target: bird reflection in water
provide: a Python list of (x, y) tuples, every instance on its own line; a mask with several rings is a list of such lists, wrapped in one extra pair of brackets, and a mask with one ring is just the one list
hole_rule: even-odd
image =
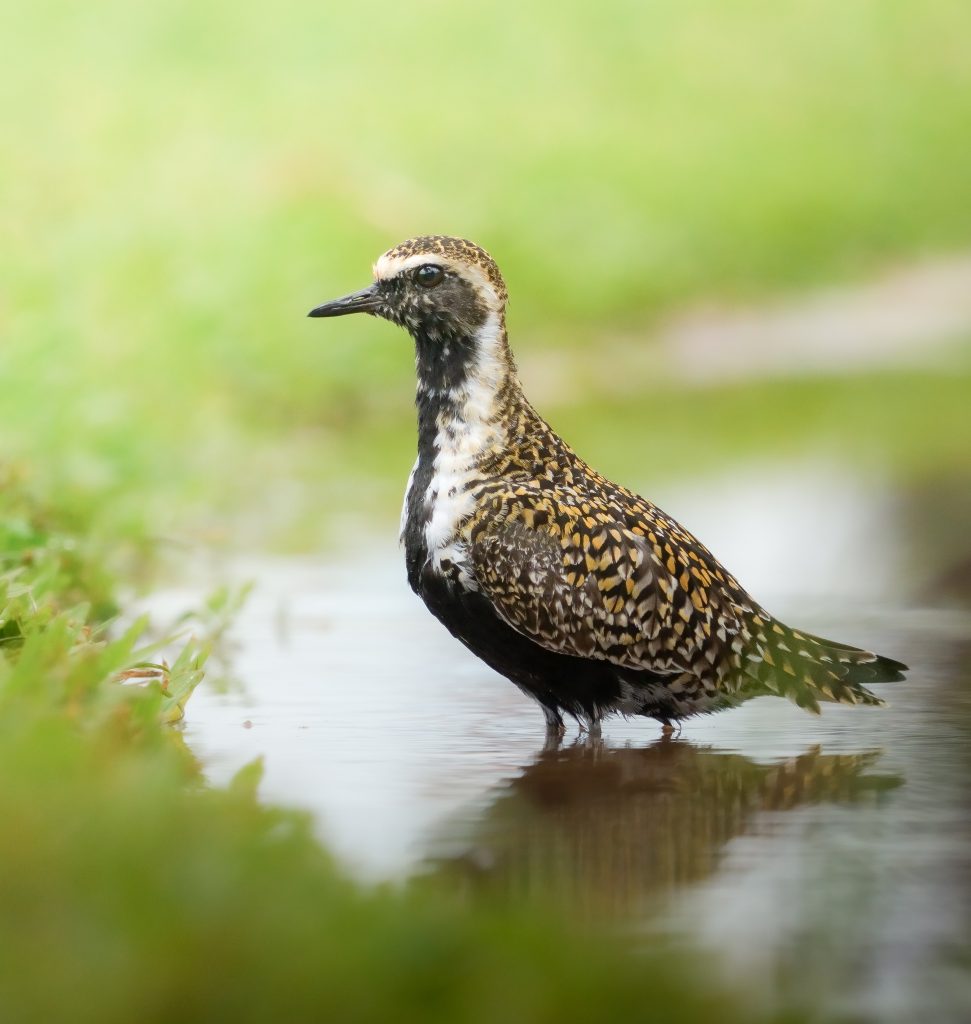
[(902, 783), (899, 776), (868, 773), (882, 752), (826, 755), (817, 746), (794, 758), (762, 764), (741, 755), (665, 738), (646, 747), (613, 747), (597, 739), (545, 750), (517, 778), (510, 780), (474, 822), (447, 831), (448, 849), (460, 851), (430, 862), (434, 874), (458, 881), (471, 890), (510, 897), (565, 902), (582, 917), (637, 915), (679, 885), (699, 881), (712, 874), (728, 840), (752, 830), (765, 812), (786, 812), (813, 804), (871, 802)]

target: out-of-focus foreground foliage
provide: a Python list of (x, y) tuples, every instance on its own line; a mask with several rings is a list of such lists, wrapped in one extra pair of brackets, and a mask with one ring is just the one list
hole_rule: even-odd
[(166, 723), (198, 679), (201, 657), (190, 643), (162, 682), (125, 686), (123, 673), (143, 659), (136, 649), (140, 626), (112, 640), (92, 609), (110, 607), (110, 583), (98, 568), (101, 553), (60, 530), (42, 510), (27, 503), (8, 483), (0, 500), (0, 696), (0, 1000), (4, 1022), (36, 1020), (74, 1022), (262, 1020), (408, 1021), (747, 1020), (770, 1018), (708, 976), (700, 986), (692, 975), (698, 960), (637, 943), (579, 937), (547, 917), (509, 907), (471, 908), (445, 893), (414, 887), (367, 889), (348, 880), (313, 837), (306, 815), (261, 806), (254, 795), (260, 766), (251, 764), (228, 789), (207, 788), (179, 733)]

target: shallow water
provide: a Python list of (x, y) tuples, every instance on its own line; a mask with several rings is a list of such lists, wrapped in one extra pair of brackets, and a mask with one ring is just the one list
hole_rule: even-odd
[[(258, 584), (234, 631), (233, 670), (244, 688), (223, 695), (203, 686), (187, 707), (186, 738), (216, 783), (255, 757), (265, 757), (264, 798), (310, 810), (319, 833), (352, 870), (366, 879), (432, 873), (475, 892), (560, 905), (583, 920), (619, 922), (637, 942), (646, 932), (689, 936), (712, 951), (708, 969), (751, 979), (761, 992), (804, 995), (810, 1005), (859, 1020), (971, 1020), (971, 632), (961, 612), (888, 606), (886, 578), (850, 572), (839, 604), (783, 594), (776, 564), (751, 561), (743, 578), (782, 617), (814, 632), (877, 649), (911, 664), (909, 679), (883, 688), (889, 709), (831, 707), (816, 718), (779, 699), (763, 698), (736, 710), (688, 722), (676, 739), (662, 740), (653, 721), (609, 721), (599, 742), (570, 737), (557, 749), (546, 748), (542, 715), (514, 687), (463, 651), (408, 592), (397, 550), (378, 543), (365, 564), (259, 561), (233, 566), (233, 572)], [(706, 536), (739, 547), (734, 567), (747, 559), (730, 509)], [(858, 557), (870, 557), (859, 536), (881, 543), (862, 513), (845, 515)], [(808, 558), (800, 580), (809, 595), (833, 567)], [(158, 602), (176, 608), (188, 595), (172, 593)]]

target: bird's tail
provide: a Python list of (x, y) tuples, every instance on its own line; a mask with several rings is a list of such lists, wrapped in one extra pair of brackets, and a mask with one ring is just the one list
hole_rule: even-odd
[(819, 713), (819, 701), (882, 706), (886, 703), (865, 687), (865, 683), (885, 682), (902, 680), (907, 666), (895, 660), (793, 629), (761, 613), (749, 617), (750, 640), (742, 650), (742, 668), (749, 677), (754, 677), (767, 691), (788, 697), (801, 707)]

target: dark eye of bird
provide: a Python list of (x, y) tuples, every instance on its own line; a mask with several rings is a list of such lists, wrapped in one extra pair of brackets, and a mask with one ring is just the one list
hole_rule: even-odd
[(424, 288), (431, 288), (436, 286), (441, 283), (444, 278), (445, 273), (442, 267), (431, 264), (426, 264), (417, 268), (414, 275), (415, 282)]

